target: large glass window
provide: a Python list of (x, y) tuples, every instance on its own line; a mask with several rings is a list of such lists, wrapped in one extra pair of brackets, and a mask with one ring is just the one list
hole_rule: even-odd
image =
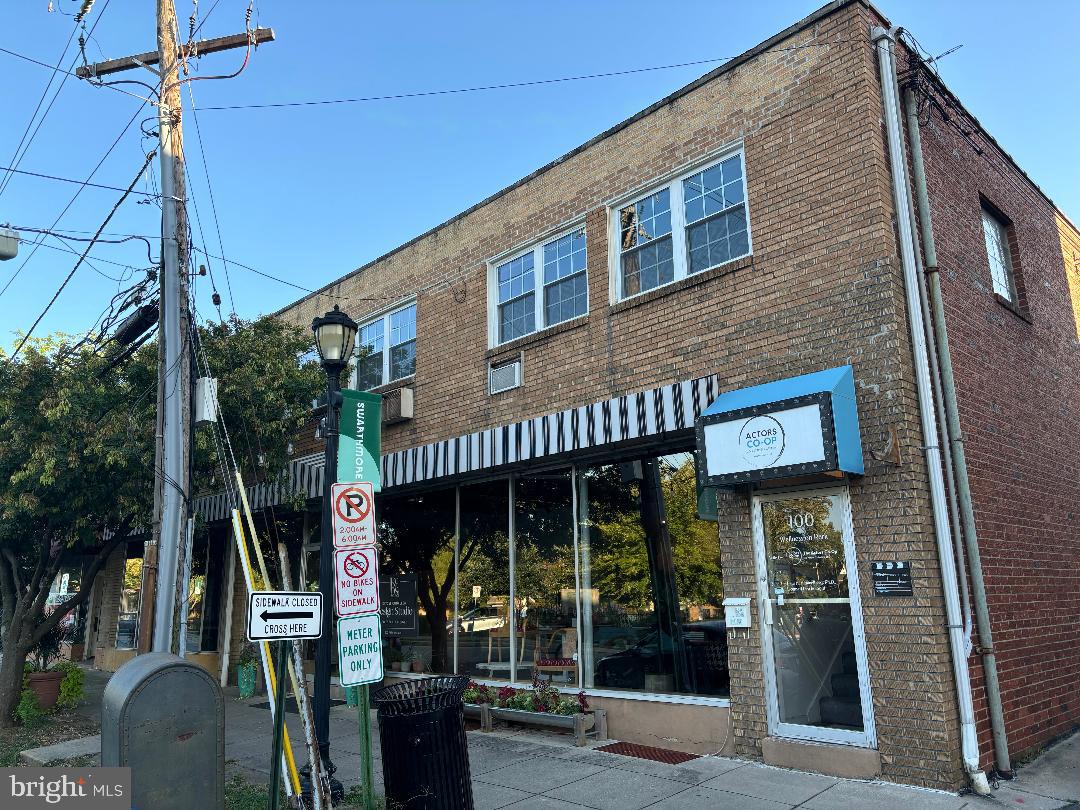
[[(453, 489), (409, 497), (382, 496), (377, 506), (382, 524), (385, 570), (417, 573), (421, 619), (419, 635), (399, 641), (402, 650), (426, 656), (433, 672), (455, 671), (477, 678), (528, 683), (537, 677), (567, 687), (721, 696), (728, 692), (726, 629), (722, 611), (722, 578), (717, 527), (696, 517), (697, 497), (694, 454), (683, 452), (576, 468), (544, 471), (459, 487), (457, 513)], [(455, 514), (457, 518), (457, 606), (455, 611)]]
[(492, 267), (495, 297), (493, 343), (501, 344), (585, 314), (588, 310), (587, 265), (585, 230), (579, 227), (552, 240), (540, 243), (526, 251)]
[(137, 646), (139, 626), (139, 614), (141, 602), (141, 586), (143, 562), (143, 543), (128, 543), (127, 547), (121, 593), (115, 646), (120, 649), (133, 649)]
[(219, 537), (213, 540), (207, 533), (201, 533), (193, 539), (189, 587), (185, 650), (192, 653), (217, 651), (218, 647), (219, 618), (222, 598), (221, 594), (225, 564), (225, 553), (228, 537)]
[(618, 225), (620, 242), (619, 265), (619, 298), (629, 297), (742, 257), (750, 252), (749, 223), (746, 206), (743, 156), (741, 152), (675, 180), (618, 209)]
[(376, 513), (380, 522), (379, 537), (382, 547), (380, 576), (414, 573), (416, 578), (418, 607), (418, 632), (414, 635), (404, 635), (391, 640), (386, 651), (390, 664), (397, 658), (406, 671), (452, 673), (453, 662), (452, 635), (454, 611), (455, 494), (453, 488), (406, 497), (378, 496), (376, 502)]
[(415, 374), (416, 318), (416, 305), (413, 303), (361, 325), (358, 331), (358, 349), (363, 356), (358, 360), (356, 372), (356, 386), (361, 390), (368, 390)]
[(987, 253), (993, 291), (1010, 302), (1015, 300), (1009, 231), (1009, 227), (1007, 223), (984, 205), (981, 214), (984, 237)]

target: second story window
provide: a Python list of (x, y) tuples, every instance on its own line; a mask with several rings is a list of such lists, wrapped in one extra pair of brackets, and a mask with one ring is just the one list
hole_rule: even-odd
[(577, 228), (552, 240), (541, 243), (493, 267), (493, 288), (495, 304), (493, 316), (493, 344), (501, 344), (585, 314), (588, 309), (585, 228)]
[(358, 349), (367, 354), (358, 361), (356, 373), (358, 390), (368, 390), (415, 374), (416, 304), (411, 303), (361, 325), (358, 332)]
[(1016, 299), (1008, 224), (1000, 217), (983, 205), (981, 215), (984, 236), (993, 291), (1008, 301), (1015, 303)]
[(678, 178), (638, 199), (617, 209), (617, 226), (620, 245), (617, 298), (626, 298), (720, 265), (750, 253), (749, 221), (746, 208), (743, 157), (740, 152), (723, 160)]

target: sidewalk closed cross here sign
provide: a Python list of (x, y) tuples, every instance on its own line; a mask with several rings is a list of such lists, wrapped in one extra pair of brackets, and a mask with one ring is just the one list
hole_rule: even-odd
[(247, 638), (252, 641), (273, 640), (316, 639), (321, 636), (323, 603), (322, 594), (317, 592), (302, 592), (258, 591), (250, 594), (247, 627)]

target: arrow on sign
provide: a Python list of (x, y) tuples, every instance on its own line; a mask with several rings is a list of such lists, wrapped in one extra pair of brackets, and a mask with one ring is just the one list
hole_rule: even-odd
[(265, 622), (271, 619), (310, 619), (314, 617), (314, 613), (309, 611), (307, 612), (270, 612), (265, 610), (260, 614), (260, 618)]

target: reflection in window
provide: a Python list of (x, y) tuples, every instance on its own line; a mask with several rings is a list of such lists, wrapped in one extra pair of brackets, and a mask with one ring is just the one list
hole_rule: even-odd
[(993, 289), (995, 293), (1010, 301), (1014, 300), (1013, 270), (1008, 232), (1009, 226), (998, 216), (983, 205), (981, 217)]
[(575, 587), (573, 495), (570, 469), (560, 471), (522, 476), (515, 480), (515, 601), (522, 659), (517, 668), (515, 680), (529, 680), (536, 677), (567, 685), (576, 685), (578, 681), (577, 595)]
[[(509, 488), (505, 479), (460, 487), (461, 526), (458, 631), (458, 673), (493, 679), (508, 679), (510, 675), (510, 653), (511, 637), (509, 531)], [(515, 660), (522, 661), (520, 641)]]
[(141, 582), (143, 559), (143, 549), (142, 544), (129, 543), (124, 566), (124, 573), (121, 594), (115, 647), (119, 649), (133, 649), (137, 646), (139, 615), (141, 600)]
[(202, 532), (193, 539), (188, 599), (188, 608), (185, 650), (192, 653), (217, 651), (218, 645), (219, 616), (222, 598), (221, 594), (225, 570), (225, 553), (228, 537), (219, 537), (213, 542), (208, 534)]
[(621, 258), (623, 295), (632, 295), (674, 280), (674, 269), (671, 231), (670, 190), (666, 188), (620, 210), (620, 227), (622, 250)]
[(415, 572), (417, 580), (419, 628), (417, 634), (394, 639), (385, 653), (401, 657), (404, 669), (448, 674), (452, 669), (452, 649), (449, 642), (453, 625), (455, 493), (451, 489), (404, 497), (378, 497), (375, 511), (380, 520), (379, 537), (382, 547), (381, 574)]

